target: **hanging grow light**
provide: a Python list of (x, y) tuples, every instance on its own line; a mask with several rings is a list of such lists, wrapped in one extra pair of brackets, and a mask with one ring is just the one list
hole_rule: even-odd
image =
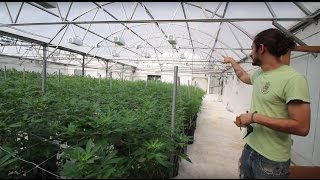
[(80, 46), (84, 45), (83, 44), (82, 38), (81, 40), (80, 37), (76, 36), (74, 37), (70, 37), (68, 40), (69, 43), (74, 44)]
[(175, 36), (173, 34), (169, 34), (167, 39), (170, 44), (176, 44), (177, 43), (176, 40)]
[(118, 52), (114, 51), (112, 53), (113, 58), (114, 57), (120, 57), (120, 54)]
[(121, 37), (117, 35), (116, 34), (113, 38), (115, 44), (122, 46), (126, 44), (125, 43), (122, 37)]

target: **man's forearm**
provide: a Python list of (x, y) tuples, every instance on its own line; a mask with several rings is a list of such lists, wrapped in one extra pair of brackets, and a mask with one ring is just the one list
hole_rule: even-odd
[(242, 76), (245, 74), (247, 74), (245, 70), (235, 61), (231, 61), (231, 64), (235, 72), (235, 73), (239, 79), (242, 79)]
[(309, 132), (305, 129), (308, 129), (308, 127), (305, 127), (300, 124), (299, 123), (299, 122), (293, 119), (285, 119), (273, 118), (265, 116), (259, 114), (255, 114), (253, 120), (254, 122), (270, 128), (275, 130), (290, 134), (292, 134), (302, 136), (306, 136), (308, 133)]

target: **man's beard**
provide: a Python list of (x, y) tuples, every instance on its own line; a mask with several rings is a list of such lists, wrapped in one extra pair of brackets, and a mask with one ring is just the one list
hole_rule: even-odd
[(252, 58), (253, 62), (252, 60), (252, 65), (255, 66), (261, 66), (261, 62), (260, 59), (256, 58)]

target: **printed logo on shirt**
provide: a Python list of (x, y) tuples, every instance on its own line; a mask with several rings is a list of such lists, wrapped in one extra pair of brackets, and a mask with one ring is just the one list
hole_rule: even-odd
[(267, 94), (269, 92), (270, 82), (266, 82), (262, 88), (262, 90), (261, 90), (263, 94)]

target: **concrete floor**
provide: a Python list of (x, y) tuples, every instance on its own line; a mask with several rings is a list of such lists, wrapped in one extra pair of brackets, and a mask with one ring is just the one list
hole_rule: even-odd
[(187, 154), (193, 163), (191, 163), (181, 159), (178, 175), (173, 179), (213, 179), (217, 178), (222, 179), (238, 179), (238, 163), (244, 144), (242, 137), (243, 132), (232, 122), (235, 120), (236, 114), (227, 111), (223, 103), (218, 101), (217, 95), (209, 94), (204, 97), (202, 104), (201, 110), (198, 115), (197, 123), (194, 138), (194, 143), (187, 146)]

